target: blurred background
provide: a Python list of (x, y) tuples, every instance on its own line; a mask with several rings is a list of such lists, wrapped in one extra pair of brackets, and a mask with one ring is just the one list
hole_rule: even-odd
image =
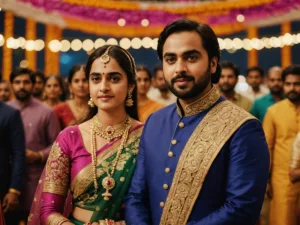
[(164, 26), (172, 20), (184, 17), (207, 23), (212, 26), (219, 38), (220, 46), (222, 50), (222, 60), (229, 60), (235, 62), (241, 69), (243, 75), (247, 67), (259, 65), (266, 70), (272, 66), (276, 65), (284, 67), (291, 64), (300, 64), (300, 57), (296, 56), (300, 49), (300, 13), (299, 9), (300, 0), (200, 0), (143, 1), (83, 0), (0, 0), (0, 68), (3, 73), (3, 77), (7, 79), (12, 68), (19, 66), (28, 67), (34, 70), (41, 70), (48, 74), (56, 74), (67, 75), (71, 66), (77, 63), (85, 63), (88, 54), (95, 48), (107, 43), (120, 45), (130, 51), (138, 64), (143, 64), (151, 68), (159, 62), (156, 52), (157, 38)]

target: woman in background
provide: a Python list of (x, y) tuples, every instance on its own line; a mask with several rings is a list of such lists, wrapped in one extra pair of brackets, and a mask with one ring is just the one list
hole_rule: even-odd
[(149, 69), (147, 67), (143, 66), (137, 66), (137, 80), (138, 100), (138, 111), (139, 119), (141, 122), (145, 122), (149, 116), (151, 114), (159, 109), (163, 108), (164, 106), (163, 105), (159, 103), (149, 99), (147, 96), (147, 94), (151, 86), (151, 73)]
[(70, 92), (70, 100), (60, 104), (54, 108), (54, 110), (61, 124), (62, 129), (68, 126), (78, 124), (83, 121), (83, 119), (87, 117), (89, 110), (88, 104), (87, 104), (89, 96), (89, 90), (88, 81), (86, 78), (84, 65), (76, 65), (71, 68), (69, 73), (68, 80)]
[(51, 107), (51, 108), (55, 108), (56, 106), (62, 102), (62, 99), (64, 87), (63, 81), (61, 77), (56, 75), (51, 75), (47, 77), (46, 77), (45, 81), (44, 94), (43, 102), (47, 105)]

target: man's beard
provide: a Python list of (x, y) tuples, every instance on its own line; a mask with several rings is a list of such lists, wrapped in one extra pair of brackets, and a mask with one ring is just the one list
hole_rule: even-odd
[[(184, 100), (191, 99), (192, 99), (200, 95), (205, 89), (209, 84), (211, 79), (209, 68), (208, 68), (205, 73), (202, 79), (197, 83), (195, 82), (195, 78), (192, 76), (185, 74), (187, 73), (182, 73), (173, 78), (172, 79), (170, 84), (167, 80), (166, 83), (171, 92), (177, 97)], [(179, 78), (185, 79), (189, 81), (193, 82), (193, 86), (187, 91), (183, 93), (175, 89), (174, 85), (177, 79), (181, 79)], [(186, 88), (183, 85), (182, 88), (180, 87), (178, 88), (183, 90)]]
[(17, 99), (22, 102), (27, 100), (31, 97), (31, 93), (27, 91), (23, 90), (19, 90), (21, 91), (15, 92), (16, 99)]
[(225, 84), (221, 85), (219, 83), (219, 87), (221, 91), (221, 92), (226, 93), (232, 93), (234, 91), (235, 85), (233, 85), (227, 84), (225, 88), (223, 85)]
[(43, 92), (42, 88), (41, 90), (37, 89), (39, 90), (34, 90), (32, 94), (34, 97), (38, 97), (42, 96)]
[(292, 91), (288, 92), (287, 94), (285, 94), (288, 99), (292, 102), (296, 102), (300, 100), (300, 94), (296, 92)]
[(278, 87), (272, 87), (274, 88), (270, 88), (270, 93), (273, 95), (282, 95), (283, 91), (282, 88)]

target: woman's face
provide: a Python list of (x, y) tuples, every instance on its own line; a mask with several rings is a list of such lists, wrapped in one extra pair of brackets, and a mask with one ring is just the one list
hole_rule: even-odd
[(55, 100), (59, 99), (59, 98), (62, 93), (62, 91), (59, 82), (56, 78), (52, 77), (48, 79), (45, 84), (44, 93), (47, 99), (51, 99)]
[(70, 91), (73, 93), (74, 97), (83, 98), (84, 98), (88, 97), (89, 91), (89, 84), (85, 76), (85, 73), (82, 69), (76, 72), (75, 73), (72, 79), (71, 83), (69, 87), (70, 87)]
[(151, 79), (146, 71), (142, 70), (137, 72), (137, 90), (139, 95), (146, 95), (149, 90), (151, 86)]
[[(97, 58), (92, 64), (90, 73), (89, 77), (90, 93), (94, 103), (98, 108), (100, 110), (109, 111), (114, 110), (118, 110), (121, 108), (125, 109), (125, 100), (128, 94), (129, 87), (128, 86), (128, 79), (126, 74), (124, 70), (122, 69), (114, 58), (110, 56), (110, 61), (105, 64), (100, 61), (100, 58)], [(134, 86), (132, 85), (130, 85), (131, 92)]]

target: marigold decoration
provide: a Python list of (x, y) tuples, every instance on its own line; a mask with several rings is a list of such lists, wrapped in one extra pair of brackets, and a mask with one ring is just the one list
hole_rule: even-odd
[[(3, 73), (3, 77), (5, 80), (9, 80), (9, 78), (12, 68), (12, 59), (13, 61), (12, 49), (7, 47), (6, 43), (5, 45), (4, 43), (3, 50)], [(12, 13), (8, 12), (5, 13), (4, 26), (4, 37), (6, 41), (8, 38), (13, 36), (14, 30), (14, 16)]]
[[(31, 19), (27, 19), (26, 22), (26, 40), (35, 40), (36, 38), (36, 23), (35, 21)], [(29, 64), (29, 68), (33, 70), (36, 70), (36, 51), (34, 50), (26, 50), (25, 53), (25, 58), (28, 62)]]
[[(285, 46), (281, 48), (281, 64), (282, 68), (286, 68), (286, 67), (291, 65), (292, 64), (292, 60), (291, 58), (292, 56), (291, 51), (291, 47), (286, 45)], [(290, 33), (291, 31), (291, 24), (290, 22), (286, 22), (281, 25), (281, 34), (284, 35), (286, 33)]]

